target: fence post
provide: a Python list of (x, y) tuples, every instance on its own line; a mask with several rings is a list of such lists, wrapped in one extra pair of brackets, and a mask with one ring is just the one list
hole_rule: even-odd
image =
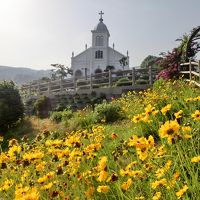
[(92, 73), (90, 76), (90, 89), (91, 91), (93, 87), (92, 84)]
[(134, 86), (136, 82), (135, 71), (135, 67), (133, 67), (132, 70), (132, 86)]
[(189, 78), (191, 82), (192, 79), (192, 68), (191, 59), (190, 57), (189, 64)]
[(49, 80), (48, 83), (48, 95), (52, 94), (51, 93), (51, 80)]
[(110, 69), (109, 72), (109, 87), (112, 87), (112, 73)]
[(63, 90), (63, 81), (61, 77), (60, 82), (60, 91), (62, 94)]
[(31, 82), (28, 87), (29, 87), (29, 98), (31, 95)]
[(37, 92), (39, 96), (40, 94), (40, 82), (38, 80), (38, 89)]
[(74, 87), (75, 92), (77, 87), (76, 80), (75, 76), (73, 81)]
[(152, 85), (153, 83), (152, 70), (152, 66), (149, 66), (149, 84)]

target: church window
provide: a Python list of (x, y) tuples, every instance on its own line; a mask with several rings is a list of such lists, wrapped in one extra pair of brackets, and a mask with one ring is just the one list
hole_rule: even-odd
[(77, 70), (75, 73), (75, 77), (78, 78), (82, 76), (83, 76), (82, 71), (81, 70)]
[(98, 59), (102, 59), (103, 57), (103, 51), (98, 50), (98, 51), (95, 52), (95, 58)]
[(99, 68), (98, 67), (95, 71), (95, 74), (102, 73), (102, 70)]
[(103, 36), (96, 36), (96, 38), (95, 45), (98, 46), (103, 46)]

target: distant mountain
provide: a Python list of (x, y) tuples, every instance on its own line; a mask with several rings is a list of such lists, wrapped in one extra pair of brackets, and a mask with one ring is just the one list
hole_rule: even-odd
[(0, 66), (0, 81), (3, 80), (11, 80), (15, 82), (15, 83), (19, 85), (24, 84), (30, 82), (34, 80), (37, 80), (43, 77), (50, 77), (51, 71), (49, 70), (35, 70), (28, 68), (20, 68), (4, 66)]

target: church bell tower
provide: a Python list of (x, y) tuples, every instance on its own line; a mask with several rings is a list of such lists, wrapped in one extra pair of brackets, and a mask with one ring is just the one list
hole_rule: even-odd
[[(103, 20), (102, 15), (104, 14), (102, 11), (99, 13), (100, 17), (99, 22), (95, 28), (91, 31), (92, 33), (92, 57), (93, 57), (91, 65), (94, 68), (90, 70), (94, 72), (96, 69), (101, 68), (101, 69), (108, 65), (108, 54), (109, 40), (110, 34), (108, 30), (106, 25), (103, 22)], [(103, 67), (102, 65), (103, 63)]]

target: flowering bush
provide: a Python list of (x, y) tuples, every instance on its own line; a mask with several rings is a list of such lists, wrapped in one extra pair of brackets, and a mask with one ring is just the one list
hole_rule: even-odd
[[(152, 90), (145, 91), (138, 94), (131, 92), (122, 98), (117, 102), (123, 110), (132, 125), (131, 131), (123, 127), (127, 121), (123, 121), (119, 124), (119, 128), (114, 131), (114, 123), (113, 125), (94, 125), (91, 130), (79, 130), (64, 134), (46, 131), (38, 134), (34, 140), (29, 142), (19, 141), (13, 139), (9, 141), (8, 149), (0, 152), (0, 166), (1, 170), (0, 189), (0, 198), (7, 199), (21, 199), (25, 200), (50, 199), (116, 199), (151, 199), (155, 200), (164, 199), (198, 199), (200, 191), (200, 184), (198, 180), (199, 174), (200, 152), (199, 134), (200, 130), (200, 92), (181, 82), (166, 82), (162, 81)], [(147, 130), (154, 134), (145, 135)], [(160, 141), (154, 139), (159, 136)], [(121, 127), (123, 132), (118, 132)], [(112, 131), (108, 131), (109, 126)]]
[(159, 71), (161, 72), (157, 75), (157, 79), (163, 78), (161, 79), (168, 80), (174, 78), (176, 78), (178, 75), (178, 65), (180, 64), (182, 52), (177, 48), (175, 48), (171, 51), (173, 52), (168, 52), (168, 53), (163, 55), (163, 59), (161, 59), (158, 61), (159, 67), (160, 65), (163, 70)]

